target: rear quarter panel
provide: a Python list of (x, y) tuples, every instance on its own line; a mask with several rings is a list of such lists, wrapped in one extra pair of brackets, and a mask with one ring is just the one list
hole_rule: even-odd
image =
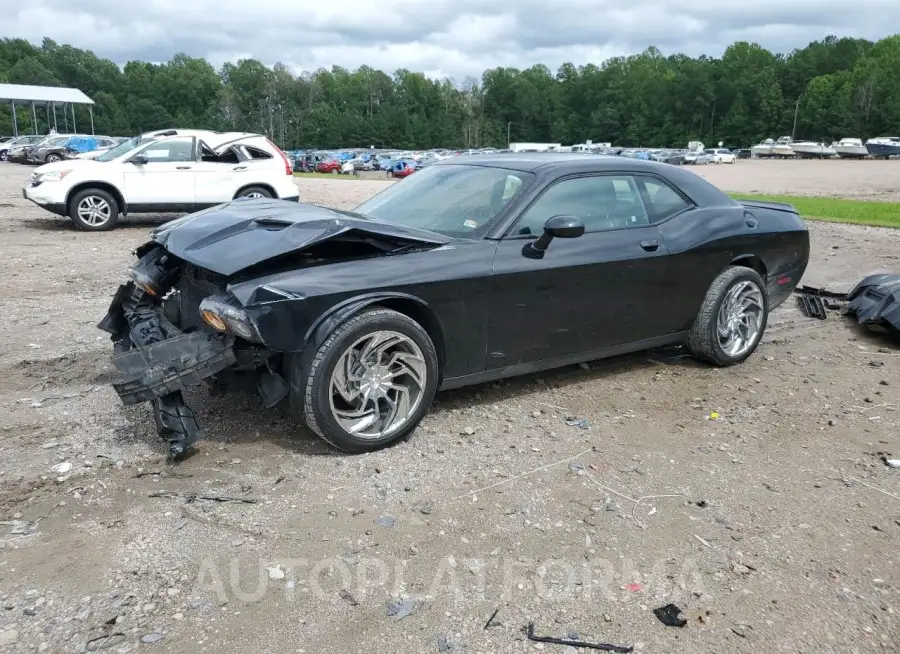
[[(695, 208), (660, 224), (660, 231), (671, 253), (666, 310), (671, 312), (674, 324), (685, 330), (690, 327), (711, 283), (720, 272), (737, 262), (756, 268), (763, 274), (769, 296), (770, 308), (783, 302), (800, 280), (809, 257), (809, 238), (804, 222), (796, 214), (780, 211), (745, 207), (736, 204), (705, 208)], [(758, 221), (755, 228), (747, 224), (747, 213)]]

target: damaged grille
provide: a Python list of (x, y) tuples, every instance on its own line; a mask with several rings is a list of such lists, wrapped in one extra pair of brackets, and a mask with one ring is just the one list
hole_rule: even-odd
[(212, 295), (223, 292), (226, 287), (225, 277), (192, 265), (188, 264), (176, 285), (179, 295), (178, 303), (180, 316), (180, 328), (184, 330), (195, 328), (205, 328), (206, 324), (200, 315), (199, 308), (202, 301)]

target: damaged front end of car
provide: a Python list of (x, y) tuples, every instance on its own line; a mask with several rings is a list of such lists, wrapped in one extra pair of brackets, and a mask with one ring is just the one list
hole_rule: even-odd
[(277, 370), (281, 355), (263, 346), (253, 320), (227, 291), (223, 277), (196, 267), (171, 254), (161, 245), (151, 242), (136, 250), (138, 260), (129, 270), (129, 280), (118, 288), (106, 316), (97, 326), (110, 334), (114, 345), (113, 363), (114, 371), (113, 386), (125, 406), (143, 402), (151, 402), (158, 434), (166, 441), (170, 458), (177, 459), (188, 453), (201, 435), (193, 410), (186, 404), (183, 393), (188, 388), (206, 381), (215, 391), (237, 384), (244, 386), (253, 381), (266, 406), (274, 406), (288, 394), (288, 385)]
[[(167, 442), (171, 458), (181, 458), (201, 436), (194, 413), (185, 402), (184, 390), (205, 382), (217, 395), (229, 390), (256, 390), (267, 409), (294, 394), (287, 362), (295, 362), (294, 354), (303, 352), (312, 328), (343, 300), (352, 300), (367, 283), (365, 274), (347, 275), (339, 286), (323, 265), (366, 261), (438, 248), (449, 240), (437, 234), (369, 220), (364, 217), (315, 206), (268, 199), (240, 199), (176, 219), (155, 229), (150, 241), (134, 251), (137, 258), (98, 327), (111, 335), (114, 344), (112, 384), (125, 406), (147, 401), (152, 404), (158, 433)], [(399, 262), (389, 270), (397, 275), (404, 268)]]

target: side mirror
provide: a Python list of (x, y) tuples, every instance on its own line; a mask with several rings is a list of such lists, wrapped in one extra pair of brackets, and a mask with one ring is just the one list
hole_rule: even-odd
[(143, 155), (135, 155), (128, 160), (128, 162), (137, 165), (144, 165), (148, 163), (148, 158)]
[(585, 229), (583, 221), (576, 216), (564, 215), (560, 215), (549, 218), (544, 226), (543, 234), (534, 241), (530, 241), (523, 246), (522, 253), (526, 257), (534, 259), (542, 259), (551, 241), (555, 238), (576, 238), (584, 235)]

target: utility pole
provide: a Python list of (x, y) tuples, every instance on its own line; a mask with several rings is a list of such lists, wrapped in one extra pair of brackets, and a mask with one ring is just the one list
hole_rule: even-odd
[(511, 131), (511, 126), (512, 122), (510, 120), (508, 123), (507, 135), (508, 149), (510, 148), (511, 144), (511, 137), (510, 139)]
[(798, 99), (795, 106), (795, 111), (793, 124), (791, 140), (793, 141), (795, 138), (798, 115), (800, 102), (800, 99)]

